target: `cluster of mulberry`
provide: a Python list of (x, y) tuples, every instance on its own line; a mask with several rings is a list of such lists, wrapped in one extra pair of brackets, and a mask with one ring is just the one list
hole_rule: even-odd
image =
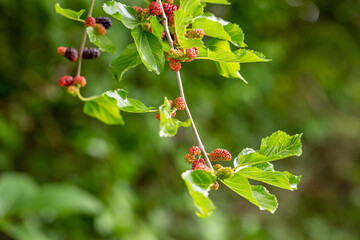
[[(209, 168), (206, 164), (205, 160), (201, 158), (201, 153), (202, 155), (200, 148), (196, 146), (192, 146), (188, 151), (188, 153), (184, 156), (185, 162), (192, 164), (192, 170), (200, 170), (209, 172), (215, 176), (217, 180), (224, 180), (229, 178), (233, 176), (234, 174), (234, 170), (230, 167), (223, 167), (222, 165), (218, 164), (214, 165), (213, 167), (214, 171)], [(213, 151), (209, 154), (208, 154), (211, 161), (216, 161), (220, 160), (225, 161), (230, 161), (231, 159), (231, 155), (227, 150), (218, 148)], [(212, 190), (218, 190), (219, 186), (218, 182), (217, 181), (210, 187), (211, 189)], [(195, 158), (198, 157), (198, 159)]]
[[(59, 78), (58, 85), (61, 87), (67, 87), (68, 93), (75, 94), (79, 89), (79, 88), (83, 87), (87, 84), (85, 77), (81, 76), (76, 76), (74, 79), (71, 75), (66, 75)], [(100, 35), (106, 35), (106, 29), (109, 29), (112, 25), (111, 20), (106, 17), (97, 17), (96, 19), (92, 17), (88, 17), (84, 22), (85, 28), (89, 27), (93, 27), (96, 33)], [(57, 53), (71, 61), (77, 61), (79, 54), (78, 50), (74, 48), (70, 47), (57, 47)], [(94, 59), (100, 56), (100, 50), (97, 48), (84, 48), (81, 54), (82, 59)]]
[(109, 29), (112, 25), (112, 24), (111, 20), (107, 17), (97, 17), (96, 19), (92, 17), (87, 17), (84, 23), (85, 27), (93, 27), (96, 33), (100, 35), (106, 35), (106, 29)]
[(171, 49), (168, 54), (170, 58), (169, 59), (169, 66), (172, 71), (177, 72), (181, 69), (181, 62), (190, 62), (194, 60), (197, 56), (199, 52), (197, 47), (193, 47), (185, 50), (181, 48), (177, 49)]
[[(169, 28), (171, 36), (174, 42), (174, 48), (169, 51), (164, 53), (168, 62), (169, 60), (169, 66), (172, 71), (177, 72), (181, 69), (181, 62), (191, 62), (196, 58), (199, 53), (198, 48), (195, 47), (187, 49), (182, 49), (179, 45), (175, 29), (174, 12), (179, 9), (179, 5), (173, 5), (174, 1), (172, 0), (166, 0), (166, 2), (162, 3), (162, 7), (158, 2), (154, 1), (149, 4), (148, 8), (141, 9), (143, 8), (136, 6), (132, 7), (136, 12), (138, 16), (142, 21), (149, 20), (150, 16), (160, 16), (163, 9), (168, 21)], [(193, 29), (186, 33), (184, 37), (191, 39), (196, 38), (200, 38), (200, 39), (204, 37), (204, 31), (201, 29)], [(151, 25), (148, 23), (144, 23), (143, 28), (144, 30), (152, 32)], [(166, 42), (166, 35), (164, 31), (161, 38)]]
[[(78, 55), (78, 50), (74, 48), (58, 47), (57, 52), (59, 55), (63, 56), (69, 60), (71, 61), (75, 61), (78, 59), (79, 53)], [(84, 48), (82, 55), (83, 59), (94, 59), (100, 56), (100, 50), (97, 48)]]
[(63, 76), (59, 79), (58, 84), (61, 87), (67, 87), (69, 93), (73, 94), (80, 88), (85, 86), (86, 85), (86, 81), (85, 77), (81, 76), (76, 76), (74, 79), (73, 77), (69, 75), (64, 75), (66, 76)]
[[(168, 100), (172, 113), (171, 111), (171, 117), (175, 117), (176, 115), (176, 111), (182, 111), (184, 110), (186, 105), (184, 99), (183, 99), (180, 97), (179, 97), (175, 99), (175, 105), (174, 102), (172, 100)], [(156, 117), (159, 121), (160, 119), (160, 111), (156, 114)]]

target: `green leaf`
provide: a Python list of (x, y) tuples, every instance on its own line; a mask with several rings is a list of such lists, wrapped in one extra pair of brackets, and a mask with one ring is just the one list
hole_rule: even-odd
[(60, 14), (67, 18), (74, 20), (81, 21), (79, 22), (84, 22), (84, 20), (80, 19), (81, 15), (86, 11), (83, 9), (77, 12), (73, 10), (69, 9), (65, 9), (61, 8), (61, 7), (59, 3), (56, 3), (55, 5), (55, 9), (56, 13)]
[(239, 71), (240, 71), (240, 64), (238, 63), (231, 63), (219, 62), (215, 62), (218, 72), (221, 76), (228, 78), (237, 78), (242, 79), (247, 85), (247, 82), (242, 76)]
[(0, 230), (4, 232), (9, 236), (10, 236), (14, 239), (21, 240), (49, 240), (52, 238), (48, 238), (44, 233), (43, 234), (38, 224), (28, 221), (23, 222), (25, 223), (19, 222), (15, 222), (7, 221), (0, 225)]
[(260, 210), (267, 210), (274, 214), (278, 205), (276, 197), (268, 192), (265, 187), (257, 185), (254, 186), (250, 185), (249, 181), (239, 173), (235, 173), (232, 177), (222, 181), (223, 183), (235, 192), (249, 201), (260, 208)]
[(200, 170), (193, 171), (189, 170), (182, 174), (182, 178), (183, 178), (185, 182), (189, 192), (193, 199), (194, 203), (197, 208), (199, 212), (195, 213), (200, 217), (209, 217), (212, 213), (215, 208), (216, 208), (213, 203), (208, 197), (210, 186), (215, 183), (215, 176), (208, 172)]
[(122, 52), (119, 57), (112, 61), (109, 67), (110, 71), (112, 74), (114, 79), (117, 80), (122, 80), (124, 73), (130, 69), (139, 65), (142, 63), (141, 59), (137, 51), (136, 45), (133, 43), (127, 46)]
[(281, 131), (279, 131), (274, 133), (269, 137), (262, 139), (260, 150), (256, 151), (249, 149), (245, 149), (235, 158), (234, 163), (235, 166), (238, 167), (250, 165), (283, 159), (288, 157), (295, 156), (299, 156), (302, 154), (301, 145), (301, 138), (302, 134), (298, 134), (291, 136)]
[(160, 129), (159, 133), (160, 137), (171, 137), (177, 134), (177, 129), (180, 127), (189, 127), (191, 124), (191, 120), (189, 119), (185, 122), (183, 122), (172, 117), (171, 118), (172, 112), (169, 102), (165, 96), (164, 104), (159, 108), (160, 114)]
[(26, 174), (12, 173), (3, 173), (0, 179), (0, 218), (12, 213), (17, 212), (24, 208), (28, 202), (32, 200), (36, 195), (38, 191), (38, 187), (36, 183), (30, 178)]
[(134, 29), (137, 25), (141, 23), (141, 21), (137, 15), (135, 10), (130, 6), (128, 6), (119, 2), (114, 1), (110, 1), (108, 2), (103, 4), (103, 9), (106, 13), (119, 20), (129, 29)]
[(150, 112), (153, 107), (148, 107), (140, 101), (132, 98), (127, 98), (128, 91), (122, 89), (118, 89), (113, 91), (108, 91), (99, 96), (85, 102), (84, 109), (84, 113), (90, 116), (94, 117), (103, 122), (109, 125), (119, 124), (123, 125), (124, 121), (120, 113), (122, 111), (132, 113), (141, 113)]
[(199, 17), (201, 18), (197, 18), (193, 21), (192, 26), (193, 29), (200, 29), (204, 30), (205, 35), (212, 37), (221, 39), (229, 41), (233, 41), (232, 40), (230, 36), (225, 30), (223, 26), (218, 22), (217, 21), (213, 21), (205, 17)]
[(161, 21), (158, 17), (154, 16), (153, 15), (150, 19), (151, 26), (152, 32), (159, 40), (162, 45), (163, 49), (163, 51), (167, 52), (170, 50), (170, 46), (169, 46), (168, 42), (164, 42), (162, 39), (162, 37), (164, 30), (164, 26), (158, 21)]
[(75, 212), (79, 213), (94, 214), (98, 213), (102, 207), (102, 203), (92, 195), (78, 187), (73, 185), (63, 184), (49, 184), (44, 186), (34, 201), (33, 206), (35, 209), (42, 210), (50, 211), (56, 213), (71, 212), (71, 213)]
[(137, 27), (131, 30), (131, 35), (133, 36), (137, 49), (142, 61), (149, 71), (153, 71), (158, 74), (164, 70), (165, 58), (163, 52), (162, 45), (157, 37), (153, 34), (149, 32), (144, 30), (141, 26), (137, 26)]
[(260, 53), (256, 52), (252, 50), (240, 49), (233, 52), (227, 51), (213, 51), (207, 48), (199, 48), (199, 53), (196, 59), (210, 60), (219, 62), (238, 63), (264, 62), (267, 62), (271, 60), (267, 59), (266, 59), (264, 55)]
[(101, 51), (106, 51), (111, 53), (114, 54), (116, 53), (116, 48), (112, 41), (106, 36), (101, 36), (103, 35), (96, 34), (95, 29), (91, 27), (87, 27), (87, 29), (86, 30), (89, 37), (90, 41), (91, 42), (97, 46), (98, 46)]
[(144, 113), (149, 112), (155, 107), (148, 107), (143, 103), (140, 101), (136, 99), (130, 98), (127, 97), (128, 91), (122, 89), (118, 89), (118, 90), (106, 92), (106, 95), (117, 100), (117, 107), (122, 111), (132, 113)]
[[(247, 178), (259, 181), (282, 188), (290, 190), (295, 190), (297, 189), (297, 185), (300, 180), (301, 176), (295, 176), (287, 172), (281, 173), (283, 172), (274, 171), (273, 169), (270, 171), (262, 170), (256, 167), (252, 166), (253, 167), (246, 167), (239, 170), (238, 173)], [(291, 178), (291, 183), (290, 181)]]
[[(215, 62), (218, 72), (221, 76), (228, 78), (238, 78), (242, 79), (245, 83), (247, 83), (245, 79), (241, 76), (240, 72), (240, 65), (241, 64), (237, 63), (216, 62)], [(231, 52), (231, 50), (229, 42), (225, 40), (213, 39), (211, 39), (208, 43), (207, 45), (208, 49), (217, 52), (215, 51)]]
[(203, 2), (211, 3), (215, 4), (219, 4), (230, 5), (230, 3), (226, 0), (200, 0)]
[(203, 7), (200, 1), (201, 0), (181, 0), (180, 2), (180, 6), (178, 10), (174, 12), (175, 26), (176, 31), (179, 44), (184, 48), (199, 47), (203, 47), (204, 45), (201, 39), (188, 39), (184, 36), (186, 32), (186, 25), (192, 22), (193, 19), (203, 14)]
[(85, 114), (86, 114), (92, 117), (96, 118), (106, 124), (111, 125), (116, 125), (118, 124), (123, 125), (125, 124), (123, 118), (120, 113), (120, 109), (118, 108), (116, 104), (117, 104), (116, 99), (109, 97), (105, 92), (103, 95), (95, 98), (91, 100), (85, 102), (83, 110)]
[[(214, 37), (222, 39), (228, 40), (234, 44), (235, 46), (240, 47), (244, 47), (248, 46), (244, 43), (244, 34), (241, 28), (236, 24), (231, 23), (227, 21), (217, 17), (211, 13), (207, 13), (205, 14), (199, 18), (197, 18), (194, 22), (198, 19), (206, 18), (209, 21), (215, 22), (221, 25), (223, 29), (227, 34), (227, 35), (223, 36), (221, 34), (215, 35), (217, 33), (212, 33)], [(201, 22), (200, 22), (196, 24), (198, 24), (205, 25), (200, 23), (203, 23)], [(197, 26), (196, 28), (203, 27), (201, 26)], [(230, 38), (230, 40), (229, 40), (228, 35)], [(206, 21), (205, 21), (203, 22), (208, 22)]]

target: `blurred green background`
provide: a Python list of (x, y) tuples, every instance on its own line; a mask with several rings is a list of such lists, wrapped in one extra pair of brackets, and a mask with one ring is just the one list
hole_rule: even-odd
[[(274, 163), (277, 170), (288, 170), (294, 174), (303, 176), (297, 191), (292, 192), (267, 186), (278, 198), (279, 207), (275, 215), (261, 210), (222, 186), (210, 195), (218, 209), (210, 218), (201, 219), (196, 216), (194, 206), (180, 175), (190, 167), (182, 160), (188, 148), (196, 143), (191, 129), (180, 128), (177, 137), (162, 140), (158, 135), (158, 121), (153, 114), (124, 114), (126, 126), (108, 126), (82, 113), (83, 103), (57, 86), (57, 80), (64, 74), (75, 74), (76, 65), (56, 54), (57, 46), (79, 47), (83, 26), (54, 13), (55, 0), (0, 0), (0, 11), (0, 239), (40, 240), (45, 239), (127, 239), (242, 239), (246, 240), (259, 239), (310, 239), (319, 240), (360, 239), (360, 109), (360, 2), (356, 0), (275, 0), (233, 1), (231, 6), (209, 5), (208, 9), (219, 16), (239, 24), (244, 30), (249, 48), (262, 52), (274, 61), (267, 63), (242, 65), (241, 73), (249, 81), (248, 86), (238, 79), (226, 79), (219, 76), (212, 62), (200, 61), (184, 64), (182, 72), (187, 99), (208, 152), (217, 147), (227, 148), (235, 157), (245, 146), (258, 149), (261, 139), (280, 129), (290, 134), (304, 132), (302, 157)], [(138, 99), (151, 106), (161, 105), (164, 96), (173, 99), (179, 95), (174, 73), (168, 69), (160, 76), (150, 73), (142, 66), (128, 72), (122, 82), (113, 82), (107, 66), (115, 56), (104, 52), (99, 59), (84, 61), (83, 72), (89, 83), (82, 94), (89, 96), (120, 87), (130, 91), (129, 96)], [(117, 45), (119, 53), (132, 40), (129, 31), (113, 18), (113, 26), (107, 34)], [(63, 7), (77, 10), (88, 7), (89, 1), (83, 0), (73, 1), (59, 1)], [(105, 1), (95, 1), (94, 17), (104, 16), (101, 6)], [(179, 113), (180, 118), (186, 119), (185, 113)]]

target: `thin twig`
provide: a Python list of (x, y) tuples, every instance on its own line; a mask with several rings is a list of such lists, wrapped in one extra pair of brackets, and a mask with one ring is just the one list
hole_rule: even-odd
[[(81, 72), (82, 60), (83, 51), (85, 46), (87, 36), (87, 32), (85, 27), (83, 35), (82, 40), (79, 51), (80, 51), (79, 55), (78, 64), (77, 72), (76, 76), (80, 76)], [(89, 8), (88, 17), (91, 17), (92, 15), (93, 8), (95, 0), (91, 0), (90, 6)]]
[[(180, 93), (180, 95), (183, 99), (185, 103), (185, 109), (189, 118), (191, 121), (191, 125), (196, 138), (198, 143), (198, 145), (207, 163), (212, 170), (214, 170), (210, 161), (207, 155), (206, 151), (196, 127), (195, 122), (194, 122), (186, 101), (181, 78), (180, 71), (176, 72), (177, 79)], [(161, 7), (161, 15), (164, 28), (167, 39), (169, 43), (170, 48), (174, 49), (174, 43), (169, 30), (167, 18), (163, 8), (161, 0), (157, 0), (157, 1)]]

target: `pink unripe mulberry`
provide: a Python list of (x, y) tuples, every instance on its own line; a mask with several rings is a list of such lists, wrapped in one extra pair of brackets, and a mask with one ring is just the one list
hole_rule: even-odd
[(74, 81), (73, 77), (69, 75), (66, 75), (60, 78), (58, 83), (60, 87), (68, 86), (72, 85)]
[(182, 111), (185, 109), (186, 105), (184, 99), (180, 97), (179, 97), (175, 99), (174, 103), (177, 110)]
[(199, 163), (196, 165), (195, 166), (194, 170), (195, 170), (210, 171), (211, 169), (207, 166), (205, 164)]
[(201, 155), (201, 151), (199, 147), (195, 146), (192, 146), (188, 151), (189, 154), (196, 155)]
[(184, 158), (185, 160), (185, 162), (189, 163), (193, 163), (195, 160), (195, 155), (191, 154), (186, 154)]
[(230, 161), (232, 157), (230, 153), (227, 150), (218, 148), (214, 150), (209, 154), (209, 159), (212, 161), (220, 161), (218, 160), (226, 161)]
[(218, 190), (219, 186), (218, 182), (217, 182), (210, 187), (211, 190), (216, 190), (214, 191)]
[(168, 102), (171, 108), (173, 108), (174, 104), (172, 100), (168, 100)]
[(170, 49), (169, 54), (170, 57), (175, 60), (179, 60), (184, 57), (184, 52), (182, 50), (178, 49)]
[(162, 14), (161, 13), (161, 6), (156, 2), (151, 2), (149, 6), (150, 14), (154, 16)]
[(194, 170), (196, 166), (196, 165), (201, 164), (206, 166), (206, 164), (204, 160), (205, 159), (198, 159), (194, 161), (192, 166), (192, 170)]
[(96, 25), (95, 23), (94, 29), (97, 35), (98, 34), (104, 36), (106, 35), (106, 30), (104, 26), (102, 24), (98, 23)]
[(87, 83), (85, 77), (81, 76), (76, 76), (74, 79), (74, 84), (75, 84), (81, 87), (84, 87), (86, 84)]
[(175, 72), (178, 72), (181, 68), (181, 64), (180, 60), (178, 60), (170, 59), (169, 64), (171, 70)]
[(186, 53), (187, 57), (192, 59), (197, 57), (197, 56), (199, 52), (197, 47), (193, 47), (193, 48), (186, 49)]
[(204, 30), (200, 29), (193, 29), (186, 33), (185, 37), (191, 39), (196, 38), (200, 38), (201, 40), (204, 36), (205, 35)]
[(134, 11), (135, 10), (138, 15), (140, 15), (142, 13), (143, 9), (142, 8), (137, 6), (133, 6)]
[(95, 18), (91, 17), (90, 17), (86, 18), (86, 19), (84, 23), (85, 27), (94, 27), (96, 23), (96, 22)]
[(57, 50), (57, 54), (62, 55), (60, 56), (64, 56), (65, 53), (67, 48), (65, 47), (58, 47)]

